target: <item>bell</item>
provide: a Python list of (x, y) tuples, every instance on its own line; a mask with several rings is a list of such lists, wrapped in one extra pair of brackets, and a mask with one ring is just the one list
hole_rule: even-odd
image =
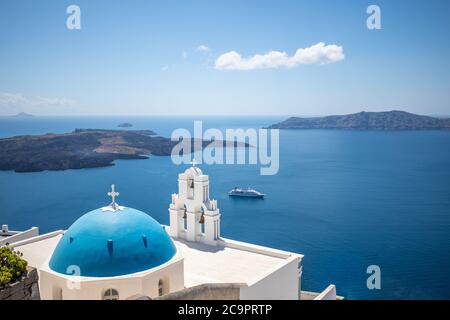
[(204, 224), (204, 214), (202, 214), (200, 219), (199, 222), (200, 224)]
[(186, 219), (187, 218), (186, 211), (187, 211), (185, 207), (184, 209), (184, 212), (183, 219)]

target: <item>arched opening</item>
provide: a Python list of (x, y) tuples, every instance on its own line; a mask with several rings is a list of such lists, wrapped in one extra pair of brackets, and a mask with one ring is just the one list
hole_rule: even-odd
[(167, 294), (170, 293), (170, 287), (169, 278), (166, 277), (162, 277), (158, 282), (158, 296), (162, 296)]
[(119, 294), (117, 290), (112, 288), (108, 288), (110, 289), (105, 290), (103, 296), (103, 300), (119, 300)]
[(193, 199), (194, 197), (194, 179), (189, 179), (188, 182), (188, 198)]
[(184, 230), (187, 231), (187, 209), (185, 204), (184, 206), (183, 222), (183, 224)]
[(201, 216), (199, 221), (200, 227), (200, 232), (203, 234), (205, 234), (205, 227), (204, 210), (202, 206), (201, 211)]

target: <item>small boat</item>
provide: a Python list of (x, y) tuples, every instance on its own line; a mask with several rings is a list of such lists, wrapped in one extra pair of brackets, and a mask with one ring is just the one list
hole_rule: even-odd
[(248, 189), (243, 189), (235, 187), (229, 192), (229, 196), (236, 197), (240, 197), (259, 198), (264, 198), (265, 195), (253, 189), (247, 188)]

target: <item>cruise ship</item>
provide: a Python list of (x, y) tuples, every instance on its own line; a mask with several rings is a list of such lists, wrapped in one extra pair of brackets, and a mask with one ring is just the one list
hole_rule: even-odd
[(261, 193), (253, 189), (247, 188), (248, 189), (243, 189), (235, 187), (229, 192), (229, 196), (240, 197), (260, 198), (264, 198), (264, 194)]

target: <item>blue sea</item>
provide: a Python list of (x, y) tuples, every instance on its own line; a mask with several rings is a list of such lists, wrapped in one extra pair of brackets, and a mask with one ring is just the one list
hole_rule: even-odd
[[(330, 283), (337, 284), (338, 294), (350, 299), (450, 299), (450, 283), (448, 273), (450, 269), (450, 131), (415, 131), (393, 132), (318, 130), (280, 131), (280, 172), (273, 176), (261, 176), (259, 165), (201, 165), (202, 170), (210, 176), (212, 197), (217, 199), (222, 215), (222, 233), (224, 237), (260, 244), (304, 254), (302, 286), (304, 290), (321, 291)], [(168, 207), (172, 193), (177, 192), (177, 175), (187, 167), (174, 165), (169, 157), (152, 157), (147, 160), (131, 160), (117, 161), (115, 166), (104, 168), (33, 173), (0, 172), (0, 223), (8, 223), (12, 229), (24, 229), (34, 226), (40, 227), (41, 233), (68, 227), (84, 213), (107, 204), (109, 200), (106, 195), (113, 182), (120, 193), (119, 203), (145, 211), (164, 224), (168, 224)], [(71, 131), (77, 128), (98, 128), (115, 129), (120, 122), (134, 123), (133, 129), (151, 129), (164, 136), (169, 136), (174, 128), (185, 128), (193, 132), (193, 120), (203, 120), (204, 128), (260, 128), (282, 120), (286, 117), (100, 117), (38, 117), (30, 119), (0, 118), (0, 137), (28, 134), (59, 133)], [(228, 197), (227, 192), (235, 186), (250, 186), (268, 195), (265, 200), (237, 199)], [(371, 264), (381, 267), (381, 290), (369, 290), (366, 285), (367, 269)]]

